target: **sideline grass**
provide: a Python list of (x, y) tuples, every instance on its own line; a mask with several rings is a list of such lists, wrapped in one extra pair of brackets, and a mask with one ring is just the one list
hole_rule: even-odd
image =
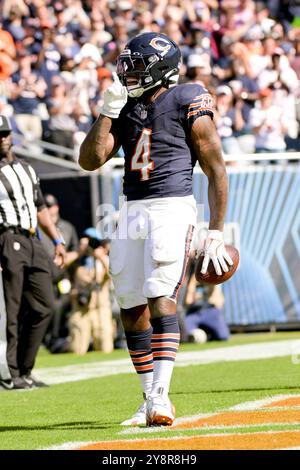
[[(120, 438), (127, 439), (132, 437), (118, 434), (121, 430), (119, 423), (132, 414), (141, 401), (139, 382), (134, 374), (122, 374), (122, 375), (62, 384), (27, 392), (1, 392), (1, 421), (0, 428), (1, 434), (0, 449), (38, 449), (73, 441), (96, 441)], [(300, 394), (299, 370), (300, 366), (292, 363), (291, 358), (289, 356), (256, 361), (230, 362), (175, 368), (172, 386), (171, 399), (177, 407), (177, 417), (217, 411), (246, 401), (250, 401), (274, 395), (291, 393)], [(127, 352), (116, 351), (111, 355), (104, 355), (100, 353), (90, 353), (86, 356), (80, 357), (66, 354), (61, 356), (49, 356), (43, 351), (38, 360), (39, 367), (54, 366), (78, 363), (91, 362), (107, 358), (127, 357)], [(257, 342), (266, 341), (266, 335), (249, 335), (242, 337), (233, 337), (228, 345), (252, 343), (256, 338)], [(279, 335), (268, 334), (268, 339), (274, 340), (300, 337), (300, 335), (284, 333)], [(157, 432), (156, 436), (174, 435), (172, 428), (166, 432)], [(182, 350), (194, 350), (194, 345), (183, 345)], [(209, 343), (200, 348), (216, 347)], [(188, 435), (189, 432), (180, 431), (180, 435)], [(226, 343), (217, 343), (222, 347)]]

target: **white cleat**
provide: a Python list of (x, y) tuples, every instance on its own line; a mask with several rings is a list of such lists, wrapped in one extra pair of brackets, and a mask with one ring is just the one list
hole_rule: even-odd
[(133, 417), (126, 420), (121, 423), (122, 426), (145, 426), (146, 424), (146, 401), (144, 401), (133, 416), (131, 416)]
[(148, 396), (146, 407), (146, 426), (170, 426), (173, 424), (175, 417), (175, 408), (167, 396), (165, 396), (160, 393), (158, 394)]

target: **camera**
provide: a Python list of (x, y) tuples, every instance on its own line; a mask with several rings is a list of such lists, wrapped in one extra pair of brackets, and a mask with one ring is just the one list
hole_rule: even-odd
[(87, 286), (85, 287), (81, 287), (79, 291), (78, 289), (77, 300), (78, 304), (83, 307), (88, 305), (91, 299), (92, 290), (91, 286)]
[(94, 238), (89, 238), (88, 245), (88, 246), (94, 250), (95, 249), (97, 249), (100, 245), (101, 247), (102, 242), (101, 240)]

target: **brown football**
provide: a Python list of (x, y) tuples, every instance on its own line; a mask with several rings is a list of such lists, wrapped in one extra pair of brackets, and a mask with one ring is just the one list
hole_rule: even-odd
[(216, 274), (212, 261), (209, 262), (208, 268), (206, 273), (204, 274), (201, 273), (201, 270), (204, 257), (204, 253), (200, 255), (196, 262), (195, 272), (195, 276), (198, 282), (215, 285), (223, 283), (231, 278), (235, 272), (239, 264), (239, 252), (234, 246), (230, 245), (225, 245), (226, 250), (230, 256), (234, 264), (231, 266), (228, 265), (230, 271), (226, 272), (222, 272), (220, 276)]

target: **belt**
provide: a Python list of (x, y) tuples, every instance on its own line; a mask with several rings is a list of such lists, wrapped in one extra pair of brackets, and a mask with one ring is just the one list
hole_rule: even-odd
[(9, 232), (15, 234), (22, 235), (28, 238), (32, 238), (36, 236), (36, 230), (33, 228), (28, 229), (24, 229), (20, 227), (14, 226), (10, 226), (6, 227), (2, 226), (1, 228), (0, 226), (0, 234), (7, 232)]

